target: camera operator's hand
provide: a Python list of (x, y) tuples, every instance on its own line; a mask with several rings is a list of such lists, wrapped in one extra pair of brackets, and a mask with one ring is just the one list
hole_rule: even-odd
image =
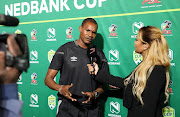
[[(7, 67), (5, 64), (5, 52), (1, 51), (0, 52), (0, 83), (3, 84), (16, 83), (19, 77), (19, 76), (21, 73), (17, 68), (13, 67)], [(8, 51), (14, 56), (22, 55), (22, 53), (16, 41), (14, 36), (12, 35), (10, 35), (7, 39)]]

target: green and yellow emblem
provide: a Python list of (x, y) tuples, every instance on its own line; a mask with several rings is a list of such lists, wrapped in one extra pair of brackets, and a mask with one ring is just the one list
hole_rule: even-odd
[(53, 110), (55, 108), (56, 104), (56, 97), (52, 95), (51, 94), (48, 98), (48, 104), (50, 109)]

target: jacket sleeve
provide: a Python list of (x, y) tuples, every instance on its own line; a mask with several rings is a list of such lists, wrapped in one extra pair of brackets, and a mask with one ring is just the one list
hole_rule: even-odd
[(96, 76), (95, 79), (96, 80), (103, 83), (112, 85), (120, 88), (124, 88), (124, 78), (117, 77), (112, 75), (108, 72), (106, 71), (100, 70)]

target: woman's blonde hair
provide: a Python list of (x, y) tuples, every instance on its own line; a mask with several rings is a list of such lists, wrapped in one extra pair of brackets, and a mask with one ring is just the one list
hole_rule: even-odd
[(132, 91), (134, 96), (136, 96), (139, 101), (140, 101), (143, 106), (144, 104), (142, 97), (142, 94), (146, 86), (147, 80), (151, 73), (155, 65), (160, 65), (164, 66), (166, 73), (166, 80), (165, 91), (166, 99), (164, 103), (165, 103), (168, 101), (169, 95), (169, 89), (168, 87), (170, 78), (169, 74), (170, 62), (169, 56), (168, 58), (169, 48), (167, 42), (160, 29), (156, 27), (150, 26), (146, 26), (148, 27), (142, 27), (139, 31), (138, 35), (137, 36), (144, 44), (147, 43), (149, 44), (149, 48), (147, 50), (145, 57), (141, 63), (134, 69), (132, 73), (124, 82), (125, 86), (126, 86), (131, 82), (133, 82), (133, 86)]

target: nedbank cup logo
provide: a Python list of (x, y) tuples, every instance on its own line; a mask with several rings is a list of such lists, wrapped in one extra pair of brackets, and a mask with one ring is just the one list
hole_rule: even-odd
[(139, 29), (145, 25), (141, 22), (137, 23), (138, 22), (134, 22), (132, 25), (132, 30), (134, 34), (138, 34)]
[(165, 106), (167, 107), (164, 107), (162, 111), (163, 113), (163, 117), (175, 117), (175, 110), (169, 106)]
[(21, 30), (17, 29), (15, 32), (15, 34), (21, 34), (22, 33)]
[(51, 63), (53, 57), (55, 53), (55, 51), (51, 49), (48, 53), (48, 61)]
[(51, 94), (48, 98), (48, 104), (50, 109), (53, 110), (55, 108), (56, 104), (56, 97), (52, 95)]
[(22, 100), (22, 95), (19, 91), (18, 94), (19, 100)]
[(72, 31), (73, 33), (73, 31), (72, 27), (68, 27), (68, 29), (66, 29), (66, 30), (67, 37), (65, 38), (73, 38)]
[(117, 30), (117, 26), (114, 24), (112, 24), (109, 28), (110, 35), (108, 36), (111, 37), (117, 37), (117, 32), (114, 32)]
[(137, 66), (140, 62), (141, 64), (141, 62), (143, 59), (142, 55), (137, 53), (134, 51), (133, 52), (133, 59)]

